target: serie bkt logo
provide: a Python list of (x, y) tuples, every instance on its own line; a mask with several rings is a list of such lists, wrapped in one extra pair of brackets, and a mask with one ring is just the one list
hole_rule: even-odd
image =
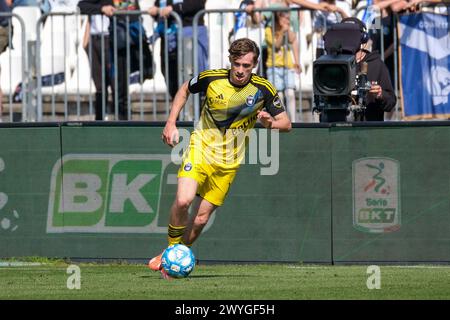
[(352, 166), (353, 170), (353, 224), (356, 229), (366, 232), (376, 233), (381, 232), (390, 232), (398, 230), (401, 224), (400, 213), (400, 167), (397, 160), (381, 157), (374, 157), (372, 158), (363, 158), (354, 161)]

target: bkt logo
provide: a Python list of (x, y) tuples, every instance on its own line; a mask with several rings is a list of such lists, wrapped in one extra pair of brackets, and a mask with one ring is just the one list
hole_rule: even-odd
[[(47, 233), (74, 232), (102, 232), (167, 233), (167, 226), (157, 226), (163, 175), (170, 161), (170, 155), (115, 155), (111, 154), (91, 155), (70, 154), (57, 161), (53, 168), (52, 174), (47, 223)], [(168, 175), (168, 179), (176, 183), (176, 175)]]
[(399, 230), (401, 225), (400, 186), (400, 165), (397, 160), (384, 157), (369, 157), (355, 160), (352, 165), (353, 175), (353, 224), (356, 229), (365, 232), (374, 233), (393, 232)]

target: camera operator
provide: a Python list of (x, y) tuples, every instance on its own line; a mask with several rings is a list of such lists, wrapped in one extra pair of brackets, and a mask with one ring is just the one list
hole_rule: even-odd
[(364, 112), (364, 121), (384, 121), (384, 112), (391, 112), (396, 103), (396, 98), (388, 70), (377, 51), (372, 52), (367, 49), (369, 45), (368, 41), (369, 37), (364, 23), (358, 19), (353, 17), (342, 19), (341, 23), (352, 23), (358, 25), (362, 34), (360, 50), (356, 52), (357, 73), (360, 73), (362, 64), (365, 62), (367, 63), (367, 78), (371, 85), (366, 97), (366, 108)]

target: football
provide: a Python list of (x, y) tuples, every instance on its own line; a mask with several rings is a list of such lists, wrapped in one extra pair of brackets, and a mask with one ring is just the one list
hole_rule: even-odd
[(162, 266), (167, 273), (172, 277), (178, 278), (182, 278), (186, 277), (191, 273), (194, 268), (195, 264), (195, 257), (191, 249), (184, 245), (180, 244), (176, 244), (168, 247), (164, 252), (162, 258)]

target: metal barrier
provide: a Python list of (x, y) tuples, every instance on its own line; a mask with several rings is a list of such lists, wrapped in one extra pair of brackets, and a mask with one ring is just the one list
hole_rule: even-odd
[[(0, 12), (0, 17), (11, 17), (8, 21), (8, 40), (11, 45), (13, 42), (13, 30), (14, 21), (18, 22), (15, 32), (20, 35), (20, 48), (15, 48), (9, 47), (2, 53), (2, 57), (9, 63), (2, 63), (0, 73), (1, 71), (1, 83), (0, 88), (3, 92), (0, 96), (1, 99), (0, 104), (0, 122), (2, 119), (3, 113), (8, 112), (9, 116), (9, 122), (18, 121), (27, 121), (30, 111), (27, 107), (28, 98), (26, 94), (23, 94), (18, 108), (16, 107), (17, 103), (14, 102), (15, 94), (18, 85), (20, 85), (22, 89), (22, 93), (28, 92), (27, 72), (28, 68), (26, 66), (27, 48), (25, 39), (25, 24), (22, 18), (18, 15), (14, 13)], [(21, 72), (20, 73), (21, 77), (17, 78), (17, 75), (14, 75), (16, 78), (14, 82), (12, 78), (13, 74), (11, 69), (13, 65), (18, 65), (15, 63), (19, 58), (20, 60), (19, 64)], [(5, 108), (3, 104), (3, 95), (6, 91), (8, 95), (8, 108)], [(16, 117), (16, 115), (20, 109), (21, 118)], [(3, 84), (6, 84), (10, 85), (6, 89)], [(20, 30), (16, 29), (19, 25)]]
[[(74, 12), (54, 12), (40, 17), (36, 26), (36, 40), (26, 41), (25, 32), (21, 33), (20, 57), (21, 77), (17, 87), (11, 77), (17, 77), (12, 68), (15, 50), (10, 50), (7, 57), (9, 67), (2, 70), (2, 82), (8, 82), (10, 89), (5, 91), (9, 96), (9, 108), (4, 108), (4, 113), (9, 112), (9, 121), (49, 121), (72, 120), (94, 120), (95, 106), (94, 98), (97, 91), (91, 75), (93, 49), (92, 44), (93, 35), (89, 34), (88, 47), (84, 48), (84, 37), (91, 17)], [(117, 11), (111, 20), (112, 30), (116, 30), (120, 21), (125, 29), (125, 49), (118, 48), (117, 31), (110, 40), (106, 35), (100, 36), (101, 58), (101, 118), (106, 120), (121, 119), (120, 108), (126, 108), (125, 119), (140, 120), (166, 120), (172, 98), (169, 93), (170, 74), (168, 62), (161, 70), (160, 56), (169, 61), (168, 45), (163, 46), (160, 39), (156, 40), (154, 28), (155, 22), (147, 11)], [(185, 45), (182, 32), (177, 32), (176, 40), (178, 88), (185, 81), (199, 72), (197, 58), (199, 47), (199, 18), (204, 17), (210, 45), (208, 63), (211, 69), (230, 67), (226, 55), (229, 43), (228, 32), (232, 27), (235, 14), (244, 11), (239, 9), (226, 9), (224, 10), (202, 10), (195, 15), (193, 23), (192, 53), (190, 47)], [(269, 15), (273, 33), (274, 12), (288, 10), (298, 19), (298, 23), (292, 27), (297, 34), (298, 46), (303, 72), (297, 77), (295, 96), (297, 117), (299, 122), (313, 122), (315, 119), (305, 117), (312, 108), (312, 63), (315, 58), (314, 42), (304, 39), (314, 33), (312, 26), (300, 27), (303, 22), (299, 17), (302, 8), (259, 8), (254, 12)], [(200, 115), (200, 97), (194, 94), (180, 116), (180, 120), (197, 120)], [(144, 26), (145, 33), (138, 32), (138, 53), (134, 59), (130, 53), (131, 39), (129, 33), (135, 18)], [(116, 72), (120, 68), (125, 76), (125, 98), (122, 102), (117, 89), (120, 85), (117, 75), (108, 80), (107, 66), (110, 59), (114, 61), (113, 68)], [(153, 79), (147, 81), (144, 76), (145, 62), (143, 50), (148, 44), (153, 57), (151, 64), (154, 71)], [(399, 82), (397, 58), (398, 52), (394, 49), (394, 74), (395, 94), (399, 97)], [(13, 13), (0, 13), (0, 16), (9, 16), (18, 21), (22, 31), (26, 30), (26, 24), (21, 17)], [(173, 11), (171, 16), (178, 30), (183, 30), (182, 19)], [(265, 25), (259, 24), (255, 33), (259, 36), (258, 42), (263, 44)], [(397, 47), (397, 27), (394, 23), (394, 47)], [(400, 120), (398, 104), (395, 109), (395, 120)], [(124, 52), (122, 65), (118, 62), (120, 50)], [(261, 62), (256, 72), (263, 75), (263, 66)], [(384, 48), (383, 35), (383, 27), (380, 36), (381, 48)], [(106, 53), (107, 44), (111, 44), (111, 56)], [(150, 45), (145, 41), (152, 37), (154, 41)], [(163, 20), (164, 26), (168, 28), (167, 18)], [(136, 74), (132, 68), (137, 64)], [(284, 46), (289, 46), (285, 38)], [(22, 110), (16, 109), (19, 103)], [(21, 111), (21, 118), (16, 117)], [(251, 31), (248, 26), (246, 32)]]
[[(37, 28), (36, 59), (37, 96), (36, 101), (38, 121), (43, 121), (45, 114), (49, 114), (50, 120), (58, 120), (57, 113), (62, 113), (65, 120), (93, 120), (93, 95), (97, 90), (93, 86), (89, 72), (92, 67), (92, 37), (90, 33), (86, 53), (83, 47), (84, 34), (92, 17), (72, 12), (70, 13), (51, 13), (40, 18)], [(152, 26), (146, 30), (143, 18), (150, 15), (145, 11), (116, 11), (111, 20), (111, 38), (106, 32), (100, 33), (101, 61), (101, 97), (97, 96), (101, 101), (101, 116), (97, 113), (96, 117), (109, 120), (144, 120), (144, 113), (152, 112), (153, 120), (157, 120), (158, 106), (156, 94), (165, 94), (165, 115), (169, 110), (169, 97), (166, 89), (171, 78), (157, 75), (155, 71), (155, 43), (151, 47), (150, 52), (153, 56), (153, 61), (147, 61), (148, 57), (143, 55), (149, 34), (154, 35)], [(144, 67), (146, 62), (151, 64), (153, 77), (148, 84), (144, 76), (151, 66)], [(181, 51), (181, 34), (177, 40), (179, 66), (183, 66)], [(181, 19), (176, 13), (172, 13), (176, 24), (181, 28)], [(111, 77), (108, 76), (107, 60), (111, 60)], [(182, 68), (179, 72), (179, 81), (182, 81)], [(47, 39), (43, 39), (42, 33), (46, 34), (47, 29)], [(143, 28), (134, 24), (137, 20)], [(68, 70), (69, 65), (72, 61), (72, 69)], [(110, 45), (109, 52), (104, 48)], [(145, 102), (152, 100), (150, 106)], [(112, 106), (107, 102), (112, 99)], [(135, 34), (134, 40), (130, 34)], [(60, 29), (64, 30), (61, 36)], [(167, 59), (167, 46), (165, 55)], [(86, 63), (90, 68), (85, 68)]]
[[(393, 45), (394, 49), (392, 55), (393, 53), (393, 64), (394, 62), (393, 71), (394, 77), (393, 81), (394, 85), (394, 92), (397, 99), (394, 110), (390, 115), (391, 119), (389, 120), (400, 120), (399, 111), (400, 102), (399, 99), (400, 95), (399, 90), (398, 60), (398, 41), (397, 37), (398, 33), (397, 18), (397, 14), (392, 15), (393, 23)], [(385, 61), (384, 29), (382, 19), (382, 15), (380, 11), (377, 6), (370, 5), (372, 6), (363, 6), (358, 10), (356, 11), (355, 16), (358, 17), (360, 12), (369, 12), (369, 19), (372, 19), (370, 24), (368, 26), (368, 33), (371, 30), (380, 30), (379, 34), (380, 42), (380, 47), (379, 49), (382, 61)]]
[[(355, 17), (359, 17), (361, 12), (363, 14), (361, 18), (364, 18), (364, 13), (368, 12), (368, 18), (370, 22), (367, 27), (368, 32), (375, 30), (379, 30), (380, 47), (379, 51), (382, 61), (385, 61), (384, 27), (383, 26), (381, 13), (378, 7), (373, 5), (368, 6), (361, 6), (355, 13)], [(399, 120), (399, 104), (400, 106), (399, 98), (398, 73), (398, 69), (397, 28), (397, 16), (393, 14), (393, 43), (394, 49), (393, 54), (394, 68), (393, 66), (394, 77), (393, 81), (394, 85), (394, 92), (397, 99), (394, 110), (391, 115), (391, 120)]]
[(367, 27), (367, 31), (369, 32), (373, 30), (380, 30), (379, 36), (380, 40), (380, 52), (381, 58), (384, 62), (385, 57), (384, 56), (384, 28), (381, 27), (381, 13), (378, 7), (373, 5), (368, 6), (362, 6), (358, 8), (355, 12), (354, 16), (359, 18), (362, 12), (360, 20), (364, 20), (365, 13), (367, 13), (368, 17), (367, 19), (371, 20), (371, 23)]

